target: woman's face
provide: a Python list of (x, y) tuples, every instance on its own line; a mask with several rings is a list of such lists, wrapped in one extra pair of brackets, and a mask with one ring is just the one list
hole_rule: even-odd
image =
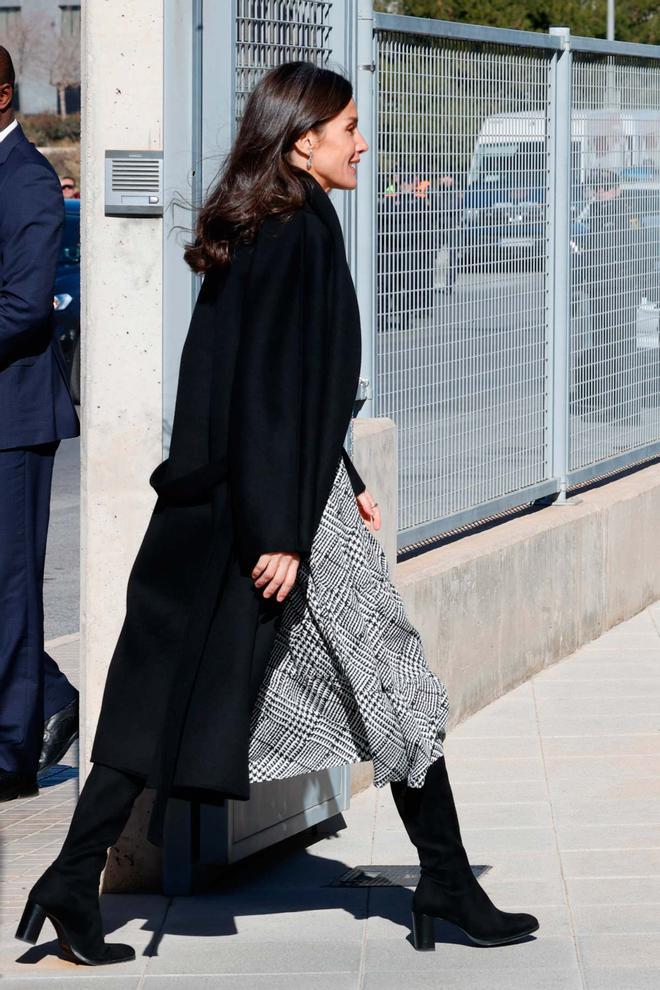
[(320, 136), (310, 129), (296, 141), (290, 156), (292, 163), (306, 169), (306, 161), (311, 149), (312, 155), (312, 166), (309, 171), (328, 193), (332, 188), (345, 189), (354, 189), (357, 184), (357, 172), (360, 156), (368, 150), (368, 146), (357, 126), (357, 108), (352, 98), (345, 108), (337, 115), (326, 123)]

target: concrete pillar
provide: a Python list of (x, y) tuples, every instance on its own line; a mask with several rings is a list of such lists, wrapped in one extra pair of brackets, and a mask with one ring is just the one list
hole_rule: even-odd
[[(161, 458), (162, 264), (162, 219), (104, 217), (104, 158), (106, 149), (156, 150), (162, 148), (163, 32), (163, 0), (115, 0), (83, 4), (83, 125), (81, 156), (83, 209), (82, 218), (82, 482), (81, 513), (81, 651), (82, 661), (81, 778), (85, 777), (107, 669), (124, 614), (126, 581), (155, 500), (147, 479)], [(158, 852), (150, 846), (144, 848), (142, 868), (149, 869)]]

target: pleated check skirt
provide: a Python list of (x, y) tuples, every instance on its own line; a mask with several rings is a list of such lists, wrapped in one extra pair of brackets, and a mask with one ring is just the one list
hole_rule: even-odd
[(390, 579), (387, 558), (380, 544), (362, 520), (344, 463), (341, 459), (308, 558), (301, 560), (296, 581), (284, 602), (282, 617), (251, 718), (249, 773), (252, 782), (280, 779), (360, 761), (373, 761), (374, 785), (381, 787), (393, 780), (406, 780), (410, 787), (422, 787), (428, 766), (442, 755), (448, 709), (446, 688), (426, 663), (420, 636), (407, 617), (401, 597)]

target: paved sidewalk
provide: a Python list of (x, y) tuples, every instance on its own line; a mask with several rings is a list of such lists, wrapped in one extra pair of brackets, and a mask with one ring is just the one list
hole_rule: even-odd
[(451, 733), (446, 750), (468, 851), (473, 864), (490, 867), (481, 880), (500, 907), (534, 911), (542, 921), (539, 935), (523, 944), (492, 949), (473, 948), (456, 930), (438, 925), (439, 942), (436, 953), (415, 953), (407, 939), (410, 891), (402, 887), (341, 889), (330, 884), (351, 867), (368, 864), (414, 864), (417, 860), (397, 818), (388, 789), (358, 794), (345, 817), (349, 828), (305, 844), (297, 838), (243, 866), (221, 891), (190, 898), (112, 895), (102, 899), (108, 937), (133, 943), (138, 953), (135, 963), (92, 971), (57, 959), (50, 927), (34, 950), (10, 938), (26, 890), (60, 842), (75, 782), (54, 782), (37, 798), (1, 810), (4, 860), (1, 987), (83, 988), (90, 986), (136, 990), (368, 990), (656, 990), (660, 983), (660, 602), (483, 710)]

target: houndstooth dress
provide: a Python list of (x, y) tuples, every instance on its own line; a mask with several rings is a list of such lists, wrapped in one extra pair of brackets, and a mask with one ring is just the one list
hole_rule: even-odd
[(446, 688), (427, 666), (418, 632), (408, 620), (401, 597), (389, 577), (387, 560), (381, 545), (362, 520), (344, 463), (340, 458), (333, 485), (313, 541), (309, 558), (301, 560), (295, 585), (285, 600), (282, 617), (251, 719), (249, 773), (251, 782), (279, 779), (359, 761), (372, 760), (376, 787), (404, 778), (411, 787), (421, 787), (429, 764), (442, 755), (448, 709)]

